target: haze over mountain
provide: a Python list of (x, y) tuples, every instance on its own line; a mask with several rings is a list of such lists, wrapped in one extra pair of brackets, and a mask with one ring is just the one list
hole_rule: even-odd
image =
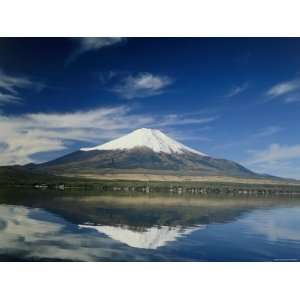
[(101, 145), (89, 148), (84, 148), (49, 162), (31, 166), (35, 169), (61, 175), (62, 174), (84, 174), (125, 173), (176, 175), (211, 176), (231, 176), (249, 178), (261, 178), (263, 177), (230, 160), (214, 158), (197, 150), (190, 148), (171, 138), (159, 130), (153, 129), (141, 128), (121, 137)]

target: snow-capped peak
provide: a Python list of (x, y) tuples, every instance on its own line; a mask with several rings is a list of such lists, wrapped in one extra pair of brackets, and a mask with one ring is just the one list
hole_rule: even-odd
[(147, 147), (151, 149), (155, 152), (162, 152), (170, 154), (173, 153), (181, 153), (190, 152), (205, 156), (207, 155), (203, 153), (186, 146), (169, 137), (165, 134), (159, 130), (153, 129), (141, 128), (119, 138), (113, 140), (104, 144), (100, 145), (90, 148), (81, 148), (80, 150), (84, 151), (99, 150), (117, 150), (132, 149), (138, 147)]

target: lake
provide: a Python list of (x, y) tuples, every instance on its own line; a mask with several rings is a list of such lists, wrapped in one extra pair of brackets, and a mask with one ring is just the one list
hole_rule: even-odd
[(300, 260), (300, 198), (276, 197), (200, 197), (151, 194), (151, 195), (110, 193), (105, 194), (38, 191), (25, 191), (20, 192), (0, 191), (0, 261), (295, 261)]

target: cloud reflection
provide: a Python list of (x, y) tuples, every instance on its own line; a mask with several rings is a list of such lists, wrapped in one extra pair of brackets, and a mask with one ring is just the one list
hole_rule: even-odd
[(67, 260), (84, 261), (111, 260), (113, 255), (115, 260), (134, 260), (128, 250), (118, 247), (119, 244), (110, 239), (103, 236), (94, 235), (84, 230), (76, 230), (77, 226), (74, 225), (41, 209), (30, 209), (20, 206), (0, 205), (0, 256), (7, 256), (21, 258), (25, 260)]
[(271, 242), (275, 242), (284, 240), (288, 240), (300, 242), (300, 221), (299, 217), (300, 213), (300, 207), (293, 207), (291, 208), (271, 209), (262, 211), (258, 211), (254, 214), (251, 214), (246, 218), (241, 221), (248, 226), (250, 230), (258, 234), (263, 235)]

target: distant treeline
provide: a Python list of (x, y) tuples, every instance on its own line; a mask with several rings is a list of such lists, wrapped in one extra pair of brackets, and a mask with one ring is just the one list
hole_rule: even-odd
[(21, 189), (23, 188), (53, 190), (93, 190), (104, 191), (135, 192), (148, 193), (157, 192), (183, 194), (187, 193), (192, 194), (217, 194), (258, 195), (291, 194), (300, 195), (300, 185), (294, 185), (282, 184), (278, 185), (270, 184), (252, 184), (228, 182), (185, 182), (149, 181), (150, 182), (141, 181), (119, 180), (98, 180), (70, 177), (55, 176), (50, 174), (26, 172), (24, 170), (12, 167), (2, 168), (0, 170), (0, 188), (6, 188)]

